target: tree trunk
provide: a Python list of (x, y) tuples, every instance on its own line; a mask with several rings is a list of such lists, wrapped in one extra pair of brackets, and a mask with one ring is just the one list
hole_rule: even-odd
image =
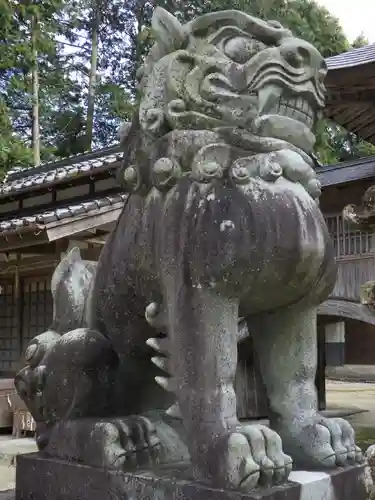
[(40, 138), (39, 115), (39, 77), (37, 55), (38, 57), (37, 46), (38, 18), (35, 14), (32, 19), (32, 31), (31, 35), (32, 39), (32, 56), (33, 60), (32, 73), (32, 139), (33, 161), (35, 167), (40, 164)]
[(93, 8), (93, 17), (91, 33), (91, 60), (89, 76), (88, 101), (87, 106), (86, 135), (86, 147), (90, 152), (92, 148), (93, 128), (95, 105), (95, 98), (97, 78), (98, 48), (98, 34), (100, 22), (99, 2), (95, 2)]

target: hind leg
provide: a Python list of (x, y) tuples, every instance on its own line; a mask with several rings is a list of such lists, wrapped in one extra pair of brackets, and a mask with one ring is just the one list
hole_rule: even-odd
[(270, 426), (281, 436), (286, 453), (290, 454), (297, 465), (307, 467), (330, 467), (363, 461), (360, 449), (355, 445), (354, 432), (351, 426), (345, 420), (337, 418), (327, 419), (318, 414), (315, 380), (317, 356), (316, 309), (290, 307), (251, 318), (248, 322), (249, 330), (253, 336), (270, 404)]

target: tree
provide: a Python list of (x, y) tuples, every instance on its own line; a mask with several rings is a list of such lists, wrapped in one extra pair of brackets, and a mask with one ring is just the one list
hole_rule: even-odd
[(127, 4), (120, 0), (84, 0), (79, 2), (75, 0), (65, 0), (65, 16), (59, 33), (67, 44), (73, 47), (70, 52), (66, 65), (74, 69), (70, 71), (80, 88), (80, 103), (85, 112), (84, 133), (85, 137), (84, 146), (85, 150), (106, 145), (116, 140), (118, 128), (122, 119), (130, 119), (132, 107), (127, 105), (131, 95), (128, 83), (129, 78), (125, 68), (130, 56), (127, 52), (129, 45), (127, 37), (133, 18), (129, 19), (128, 14)]
[(353, 49), (360, 48), (369, 45), (369, 41), (368, 40), (363, 33), (360, 33), (352, 43), (351, 46)]
[(40, 134), (39, 111), (39, 79), (38, 56), (38, 40), (40, 35), (39, 22), (39, 17), (37, 11), (31, 15), (31, 50), (32, 54), (31, 69), (32, 95), (31, 97), (32, 105), (32, 138), (33, 162), (34, 166), (38, 166), (40, 163)]
[(6, 171), (15, 166), (29, 166), (32, 161), (32, 153), (30, 148), (27, 148), (23, 141), (13, 133), (11, 122), (9, 118), (9, 113), (4, 100), (0, 98), (0, 177), (2, 177)]
[[(331, 15), (329, 11), (312, 0), (233, 0), (229, 8), (241, 10), (256, 17), (276, 20), (293, 31), (298, 36), (309, 41), (316, 46), (325, 57), (330, 56), (347, 51), (350, 46), (337, 19)], [(147, 2), (143, 2), (141, 8), (136, 0), (127, 3), (128, 19), (133, 21), (127, 24), (127, 33), (130, 45), (126, 65), (130, 91), (135, 98), (136, 73), (144, 55), (152, 41), (152, 34), (150, 29), (151, 9)], [(171, 12), (183, 23), (198, 15), (228, 8), (227, 0), (196, 0), (192, 2), (187, 2), (180, 0), (153, 0), (153, 7), (160, 6)], [(320, 157), (332, 161), (336, 161), (338, 156), (337, 152), (338, 142), (333, 140), (336, 128), (325, 125), (318, 130), (317, 152)]]
[(92, 147), (93, 129), (95, 106), (95, 100), (97, 80), (98, 53), (99, 35), (103, 3), (101, 0), (93, 0), (91, 7), (90, 23), (89, 27), (91, 43), (91, 51), (89, 77), (87, 107), (86, 130), (86, 148), (90, 151)]
[[(206, 12), (229, 8), (226, 0), (126, 0), (40, 0), (0, 0), (0, 97), (3, 101), (13, 136), (20, 148), (38, 144), (36, 123), (39, 125), (41, 141), (40, 150), (41, 162), (56, 157), (64, 157), (116, 142), (119, 124), (130, 119), (136, 103), (137, 71), (153, 41), (150, 26), (153, 8), (159, 5), (174, 13), (182, 23)], [(230, 6), (259, 17), (278, 20), (299, 36), (308, 40), (318, 47), (326, 57), (348, 50), (350, 46), (338, 22), (327, 10), (311, 0), (233, 0)], [(331, 161), (372, 150), (336, 125), (327, 123), (318, 133), (317, 150), (321, 158)], [(366, 41), (361, 34), (354, 42), (354, 46), (363, 45)], [(30, 155), (20, 155), (20, 163), (30, 160)], [(37, 151), (34, 146), (34, 164), (38, 163)]]
[[(51, 125), (50, 118), (56, 111), (61, 94), (66, 94), (65, 89), (70, 82), (59, 58), (58, 47), (56, 36), (59, 18), (56, 13), (63, 8), (63, 0), (40, 0), (36, 2), (28, 0), (22, 2), (13, 1), (7, 3), (5, 11), (6, 15), (1, 17), (0, 30), (0, 52), (0, 93), (7, 107), (13, 130), (26, 144), (33, 148), (34, 154), (33, 165), (39, 164), (41, 158), (46, 159), (51, 155), (50, 133)], [(40, 139), (43, 135), (44, 147), (41, 148)]]

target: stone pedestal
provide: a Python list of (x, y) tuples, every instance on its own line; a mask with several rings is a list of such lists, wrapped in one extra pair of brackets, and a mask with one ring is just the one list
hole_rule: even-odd
[(266, 490), (260, 490), (247, 494), (216, 489), (194, 481), (191, 477), (188, 469), (184, 466), (153, 471), (148, 470), (126, 473), (93, 468), (79, 464), (44, 458), (37, 454), (17, 456), (16, 500), (163, 500), (306, 500), (366, 500), (368, 496), (365, 485), (364, 466), (356, 466), (329, 472), (312, 472), (296, 471), (291, 474), (291, 481), (287, 485)]

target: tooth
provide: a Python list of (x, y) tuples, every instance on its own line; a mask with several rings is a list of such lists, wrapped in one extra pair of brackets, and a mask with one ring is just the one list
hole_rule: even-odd
[(276, 85), (269, 85), (259, 90), (258, 95), (258, 100), (259, 106), (258, 111), (259, 115), (268, 113), (271, 110), (275, 109), (277, 104), (280, 99), (282, 88)]
[(166, 414), (174, 418), (182, 418), (182, 416), (178, 403), (176, 403), (166, 410)]

